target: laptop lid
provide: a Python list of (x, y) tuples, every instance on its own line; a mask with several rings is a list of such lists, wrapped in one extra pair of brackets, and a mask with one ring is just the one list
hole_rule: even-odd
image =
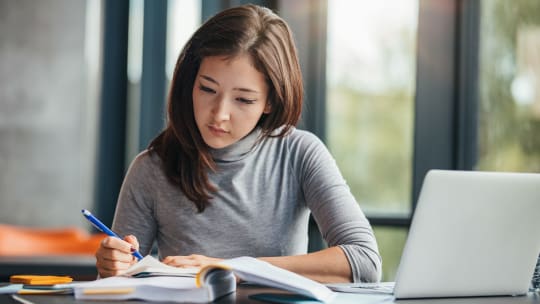
[(511, 295), (523, 294), (527, 292), (540, 249), (540, 174), (462, 171), (431, 170), (425, 177), (404, 250), (396, 276), (394, 294), (395, 298), (412, 298)]

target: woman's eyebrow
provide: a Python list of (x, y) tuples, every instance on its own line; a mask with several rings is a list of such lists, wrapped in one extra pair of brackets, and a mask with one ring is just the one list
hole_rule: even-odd
[(200, 77), (206, 80), (216, 84), (217, 85), (219, 85), (219, 81), (218, 83), (216, 80), (209, 76), (205, 75), (200, 75)]
[[(254, 93), (259, 93), (258, 91), (253, 89), (240, 87), (237, 87), (235, 88), (232, 89), (234, 90), (245, 92)], [(216, 85), (220, 85), (218, 81), (217, 81), (211, 77), (206, 75), (200, 75), (200, 77), (206, 80), (216, 84)]]
[(260, 93), (257, 91), (252, 89), (246, 88), (233, 88), (233, 90), (241, 91), (243, 92), (256, 93)]

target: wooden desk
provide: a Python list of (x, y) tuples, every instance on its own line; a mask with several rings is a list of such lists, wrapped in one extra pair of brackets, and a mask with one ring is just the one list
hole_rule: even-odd
[[(402, 300), (396, 301), (390, 297), (386, 297), (386, 300), (375, 297), (368, 300), (369, 295), (361, 295), (345, 294), (346, 296), (338, 298), (335, 304), (342, 304), (381, 303), (414, 304), (540, 304), (540, 295), (537, 293), (531, 293), (526, 296), (514, 297), (486, 297), (464, 298), (429, 299), (407, 300)], [(250, 294), (271, 293), (282, 294), (287, 293), (275, 289), (249, 286), (239, 286), (237, 292), (221, 298), (212, 303), (223, 304), (242, 304), (267, 303), (248, 298)], [(37, 304), (60, 304), (58, 303), (102, 304), (106, 302), (102, 301), (76, 301), (72, 295), (25, 295), (21, 297)], [(8, 295), (0, 295), (0, 303), (17, 303)], [(115, 301), (106, 303), (128, 304), (145, 303), (138, 301)]]
[(18, 274), (36, 274), (59, 275), (67, 275), (71, 276), (76, 280), (94, 280), (97, 276), (97, 271), (95, 265), (95, 258), (92, 256), (36, 256), (18, 257), (0, 256), (0, 282), (9, 282), (9, 275)]

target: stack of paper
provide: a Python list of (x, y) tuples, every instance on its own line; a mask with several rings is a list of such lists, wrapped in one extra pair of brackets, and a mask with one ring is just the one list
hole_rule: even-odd
[(223, 271), (219, 273), (214, 273), (214, 281), (218, 281), (221, 283), (197, 287), (195, 281), (192, 277), (180, 277), (176, 276), (170, 277), (161, 276), (153, 277), (137, 278), (116, 276), (89, 282), (79, 283), (74, 284), (74, 292), (76, 299), (109, 300), (119, 300), (136, 299), (148, 301), (158, 301), (181, 302), (203, 303), (210, 302), (222, 296), (235, 291), (236, 287), (236, 281), (233, 274), (227, 271)]
[(200, 268), (180, 268), (169, 266), (150, 256), (146, 257), (117, 276), (86, 282), (70, 284), (73, 288), (76, 299), (111, 300), (119, 300), (136, 299), (148, 301), (163, 301), (182, 302), (203, 303), (210, 302), (220, 297), (236, 291), (236, 280), (233, 273), (227, 270), (214, 271), (204, 277), (201, 285), (197, 285), (195, 278)]

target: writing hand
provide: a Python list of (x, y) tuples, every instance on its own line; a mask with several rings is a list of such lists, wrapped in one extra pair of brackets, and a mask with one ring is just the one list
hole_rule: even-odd
[(137, 258), (131, 254), (140, 247), (135, 236), (129, 235), (122, 240), (115, 237), (108, 237), (104, 238), (100, 245), (100, 246), (96, 253), (96, 265), (99, 275), (103, 278), (117, 275), (121, 272), (137, 262)]

